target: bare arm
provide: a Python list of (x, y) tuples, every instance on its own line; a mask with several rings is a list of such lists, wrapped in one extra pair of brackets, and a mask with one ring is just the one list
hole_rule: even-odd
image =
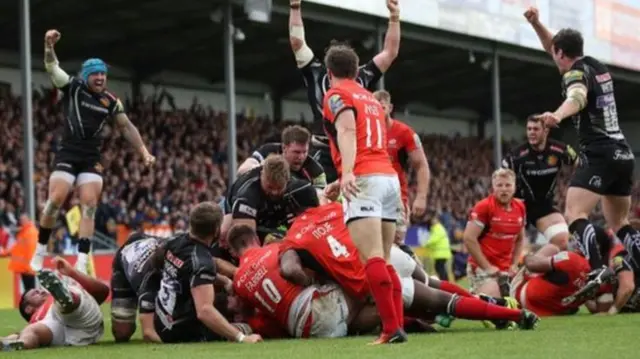
[(234, 278), (235, 274), (237, 270), (237, 267), (225, 260), (218, 258), (214, 258), (214, 260), (216, 264), (217, 271), (224, 276), (228, 278)]
[(241, 164), (237, 171), (237, 174), (240, 175), (247, 172), (252, 169), (260, 165), (260, 164), (255, 158), (251, 157), (249, 157)]
[(624, 306), (628, 301), (633, 294), (635, 290), (634, 277), (634, 273), (631, 271), (625, 271), (618, 272), (618, 287), (615, 299), (614, 305), (610, 308), (609, 313), (614, 314), (618, 313)]
[(523, 249), (524, 245), (524, 240), (526, 236), (524, 226), (516, 239), (514, 248), (513, 252), (512, 265), (517, 265), (522, 254)]
[(200, 285), (191, 288), (191, 292), (196, 310), (197, 314), (197, 318), (213, 332), (232, 341), (241, 341), (243, 335), (239, 330), (229, 323), (225, 317), (216, 309), (213, 304), (215, 299), (215, 291), (213, 285)]
[(588, 91), (586, 86), (579, 83), (577, 83), (570, 86), (567, 90), (567, 98), (553, 114), (560, 120), (567, 118), (576, 114), (587, 106), (588, 102), (587, 97)]
[(483, 228), (477, 224), (472, 221), (468, 221), (464, 232), (463, 237), (464, 243), (470, 255), (471, 255), (481, 268), (486, 270), (492, 266), (485, 256), (482, 251), (479, 243), (478, 238), (482, 232)]
[(70, 83), (70, 76), (63, 70), (59, 66), (59, 62), (55, 53), (54, 48), (55, 43), (60, 39), (60, 33), (55, 30), (50, 30), (45, 34), (44, 53), (44, 59), (45, 69), (49, 74), (52, 82), (56, 88), (61, 88)]
[(538, 255), (527, 255), (524, 260), (525, 267), (531, 272), (536, 273), (544, 273), (549, 272), (553, 270), (553, 264), (552, 257), (545, 257)]
[(335, 121), (335, 124), (337, 132), (337, 140), (338, 146), (342, 159), (342, 174), (352, 173), (355, 165), (357, 147), (356, 142), (356, 127), (355, 114), (353, 110), (349, 109), (339, 113)]
[(161, 339), (158, 335), (155, 329), (154, 324), (154, 313), (140, 313), (139, 318), (140, 323), (143, 336), (143, 340), (147, 342), (158, 343), (162, 343)]
[(289, 27), (289, 38), (291, 47), (296, 59), (297, 67), (302, 68), (308, 65), (313, 59), (315, 55), (306, 43), (304, 27), (300, 7), (300, 0), (290, 0)]
[(399, 9), (397, 4), (393, 4), (393, 1), (387, 1), (387, 7), (389, 8), (390, 12), (388, 27), (385, 37), (383, 49), (380, 53), (373, 57), (373, 61), (379, 70), (384, 73), (388, 70), (397, 57), (399, 52), (401, 38)]
[(409, 153), (409, 158), (410, 166), (415, 169), (416, 173), (417, 187), (416, 197), (425, 202), (427, 198), (429, 188), (430, 178), (430, 171), (427, 159), (424, 151), (421, 147)]
[(311, 285), (312, 281), (310, 277), (305, 273), (303, 268), (301, 264), (300, 258), (294, 250), (288, 250), (281, 255), (280, 260), (280, 273), (282, 277), (293, 283), (306, 287)]
[[(145, 158), (151, 155), (149, 153), (144, 143), (138, 130), (129, 119), (127, 115), (123, 112), (119, 112), (115, 117), (115, 121), (118, 127), (123, 134), (127, 141)], [(117, 106), (122, 106), (119, 100)]]
[(538, 9), (534, 7), (530, 7), (524, 14), (525, 17), (529, 22), (533, 28), (537, 35), (544, 49), (547, 53), (551, 54), (552, 50), (552, 44), (553, 34), (543, 25), (539, 19), (539, 14)]

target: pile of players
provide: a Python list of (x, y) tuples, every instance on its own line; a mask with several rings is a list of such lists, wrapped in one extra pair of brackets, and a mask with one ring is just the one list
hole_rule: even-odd
[[(481, 320), (497, 328), (535, 329), (541, 315), (573, 313), (584, 302), (594, 311), (617, 312), (638, 309), (634, 275), (638, 272), (640, 236), (627, 220), (634, 157), (618, 126), (611, 76), (604, 65), (582, 54), (582, 35), (572, 30), (562, 30), (553, 36), (538, 22), (536, 9), (529, 9), (525, 14), (561, 71), (566, 101), (555, 111), (532, 116), (526, 125), (529, 142), (511, 153), (492, 177), (493, 193), (473, 207), (464, 238), (471, 257), (468, 270), (474, 295), (453, 283), (430, 279), (402, 242), (410, 210), (419, 215), (425, 211), (430, 171), (419, 139), (409, 127), (391, 118), (391, 97), (386, 91), (369, 92), (397, 56), (399, 44), (399, 13), (397, 1), (387, 0), (390, 15), (384, 50), (362, 67), (354, 50), (345, 44), (332, 44), (321, 62), (305, 43), (299, 0), (290, 0), (290, 37), (297, 63), (306, 80), (311, 106), (326, 136), (311, 136), (306, 129), (294, 126), (283, 131), (281, 144), (265, 144), (240, 166), (240, 178), (230, 187), (223, 205), (198, 203), (191, 211), (188, 232), (162, 239), (135, 232), (114, 258), (111, 288), (112, 331), (116, 341), (128, 341), (135, 331), (137, 313), (145, 341), (163, 343), (226, 340), (251, 344), (266, 338), (338, 337), (356, 334), (379, 333), (373, 344), (406, 343), (408, 331), (432, 331), (431, 323), (449, 326), (453, 318)], [(61, 35), (51, 30), (45, 37), (46, 63), (53, 81), (69, 99), (68, 126), (51, 183), (53, 190), (41, 222), (41, 235), (74, 181), (81, 189), (84, 227), (89, 226), (102, 182), (92, 156), (79, 157), (63, 150), (94, 139), (108, 116), (114, 116), (150, 165), (154, 162), (114, 96), (104, 90), (107, 69), (99, 59), (84, 63), (80, 80), (69, 76), (58, 66), (52, 47)], [(42, 267), (43, 250), (40, 246), (32, 264), (45, 290), (30, 290), (21, 297), (20, 312), (30, 324), (20, 332), (3, 339), (4, 348), (15, 349), (67, 344), (80, 345), (98, 341), (104, 329), (99, 307), (107, 295), (107, 287), (86, 275), (85, 255), (90, 247), (84, 239), (76, 268), (61, 260), (55, 260), (59, 275)], [(569, 146), (546, 139), (548, 129), (572, 115), (581, 137), (580, 157)], [(567, 198), (567, 223), (553, 208), (556, 175), (562, 165), (577, 166)], [(550, 244), (520, 260), (526, 222), (534, 224), (550, 240)], [(588, 222), (587, 216), (600, 199), (613, 235)], [(406, 170), (409, 163), (417, 174), (418, 192), (412, 207), (408, 203)], [(623, 240), (612, 250), (616, 236)], [(613, 252), (613, 269), (607, 266)], [(606, 301), (605, 290), (615, 299)]]

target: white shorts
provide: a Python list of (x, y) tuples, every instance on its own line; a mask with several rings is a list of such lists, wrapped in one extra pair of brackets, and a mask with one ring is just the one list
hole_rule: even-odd
[(395, 244), (391, 247), (390, 256), (390, 262), (398, 274), (399, 278), (411, 278), (418, 264), (411, 256), (402, 250)]
[(97, 301), (85, 290), (71, 285), (70, 290), (80, 296), (80, 305), (75, 311), (65, 314), (61, 313), (60, 309), (57, 304), (52, 305), (49, 311), (45, 317), (40, 323), (46, 325), (51, 331), (53, 335), (51, 346), (61, 346), (65, 345), (80, 346), (97, 343), (104, 333), (104, 325), (103, 316)]
[(310, 337), (315, 338), (332, 338), (345, 337), (348, 332), (348, 322), (349, 310), (345, 294), (339, 286), (333, 285), (325, 285), (318, 288), (317, 293), (318, 297), (313, 299), (311, 306), (312, 323), (310, 333)]
[(397, 176), (389, 175), (373, 175), (369, 176), (363, 176), (355, 178), (360, 191), (357, 196), (349, 201), (343, 201), (343, 206), (346, 223), (351, 219), (362, 218), (381, 218), (382, 220), (396, 222), (401, 215), (402, 209), (400, 186)]
[(496, 277), (491, 276), (480, 267), (473, 268), (468, 262), (467, 267), (467, 276), (470, 286), (470, 292), (474, 294), (479, 294), (478, 290), (486, 284), (491, 281), (497, 281)]

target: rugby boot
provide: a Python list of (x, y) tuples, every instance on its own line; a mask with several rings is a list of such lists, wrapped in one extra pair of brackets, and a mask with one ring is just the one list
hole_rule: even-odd
[[(506, 320), (493, 320), (491, 321), (487, 320), (483, 320), (482, 323), (486, 328), (499, 330), (510, 329), (511, 323)], [(512, 309), (517, 309), (517, 302), (516, 300), (516, 307), (512, 307), (514, 299), (510, 297), (504, 297), (505, 304), (500, 304), (492, 297), (485, 294), (478, 294), (479, 299), (492, 304), (499, 305)]]
[(395, 333), (391, 334), (382, 333), (375, 341), (368, 344), (370, 345), (391, 344), (395, 344), (404, 343), (408, 341), (408, 337), (406, 333), (402, 329), (398, 329)]
[(62, 280), (53, 272), (49, 270), (41, 270), (37, 275), (39, 281), (43, 288), (45, 288), (53, 297), (56, 302), (61, 306), (63, 310), (68, 310), (72, 308), (74, 304), (72, 293)]
[(615, 280), (615, 273), (610, 267), (603, 266), (602, 268), (591, 271), (588, 275), (588, 282), (580, 289), (568, 297), (563, 298), (562, 303), (565, 306), (575, 302), (580, 302), (592, 299), (594, 299), (600, 289), (601, 285), (611, 283)]
[(525, 309), (523, 309), (522, 312), (520, 320), (517, 325), (519, 329), (524, 330), (532, 330), (536, 328), (540, 320), (540, 319), (536, 314)]
[(2, 345), (2, 351), (14, 351), (23, 350), (24, 348), (24, 343), (22, 340), (18, 339), (3, 339), (1, 343)]
[(434, 322), (444, 328), (449, 328), (454, 320), (455, 319), (453, 316), (447, 315), (437, 315)]

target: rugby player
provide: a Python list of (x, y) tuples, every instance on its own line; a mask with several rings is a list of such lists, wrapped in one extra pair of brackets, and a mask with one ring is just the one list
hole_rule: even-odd
[(492, 185), (493, 193), (477, 203), (472, 210), (463, 235), (465, 244), (470, 255), (467, 271), (472, 293), (481, 293), (494, 297), (500, 297), (507, 296), (508, 276), (516, 273), (523, 248), (525, 235), (526, 212), (524, 203), (520, 199), (513, 198), (515, 191), (515, 174), (512, 170), (502, 168), (495, 171), (492, 176)]
[(526, 255), (524, 259), (524, 266), (514, 278), (511, 284), (511, 297), (516, 298), (522, 307), (530, 310), (540, 316), (564, 315), (577, 313), (581, 305), (585, 303), (585, 300), (579, 300), (569, 303), (563, 302), (564, 298), (579, 290), (586, 284), (588, 276), (591, 270), (589, 263), (580, 251), (563, 251), (553, 244), (547, 244), (539, 253)]
[(196, 342), (226, 339), (240, 343), (256, 343), (263, 339), (258, 335), (246, 335), (236, 326), (229, 323), (214, 306), (215, 295), (214, 284), (216, 277), (214, 259), (210, 251), (211, 245), (219, 239), (222, 219), (222, 211), (216, 203), (204, 202), (195, 206), (190, 213), (188, 233), (180, 233), (167, 242), (162, 251), (163, 262), (162, 266), (160, 288), (156, 300), (154, 323), (155, 329), (163, 343)]
[(536, 32), (544, 48), (552, 57), (562, 76), (562, 89), (566, 100), (553, 112), (546, 112), (538, 116), (549, 127), (557, 126), (565, 119), (572, 118), (580, 140), (580, 163), (573, 176), (567, 192), (565, 214), (571, 234), (576, 237), (593, 269), (605, 268), (610, 254), (600, 252), (599, 246), (610, 239), (595, 234), (594, 225), (589, 221), (588, 216), (601, 200), (602, 210), (607, 224), (624, 243), (629, 253), (640, 252), (640, 233), (629, 224), (628, 218), (630, 210), (635, 161), (633, 152), (619, 126), (613, 79), (607, 67), (597, 60), (583, 53), (584, 42), (581, 33), (573, 29), (562, 29), (554, 35), (540, 22), (537, 8), (531, 7), (523, 14)]
[(569, 231), (565, 219), (554, 206), (554, 199), (558, 175), (563, 166), (577, 166), (579, 161), (576, 153), (571, 146), (548, 138), (549, 130), (540, 119), (531, 115), (527, 120), (526, 130), (528, 142), (513, 149), (502, 159), (502, 166), (514, 171), (516, 175), (516, 197), (521, 199), (525, 202), (527, 222), (543, 234), (547, 242), (554, 244), (561, 249), (566, 249), (569, 238)]
[[(329, 145), (322, 128), (323, 118), (322, 110), (324, 96), (331, 86), (327, 69), (322, 60), (316, 56), (306, 42), (305, 33), (301, 11), (301, 0), (290, 0), (289, 27), (289, 36), (291, 47), (295, 57), (298, 69), (300, 68), (307, 91), (307, 95), (314, 119), (314, 134), (312, 144), (312, 155), (324, 168), (327, 178), (327, 183), (331, 183), (337, 180), (338, 174), (331, 158)], [(356, 81), (365, 88), (374, 91), (381, 77), (389, 68), (398, 55), (400, 44), (400, 14), (397, 0), (387, 0), (386, 4), (390, 13), (388, 26), (382, 51), (373, 57), (373, 59), (358, 68)]]
[(333, 161), (338, 171), (341, 193), (345, 199), (344, 204), (345, 218), (350, 234), (366, 264), (366, 275), (382, 321), (382, 334), (374, 344), (406, 342), (408, 338), (402, 328), (404, 315), (401, 284), (395, 270), (388, 262), (395, 235), (396, 223), (401, 212), (401, 201), (399, 180), (387, 153), (386, 131), (384, 109), (371, 93), (356, 82), (359, 59), (354, 50), (347, 45), (336, 45), (329, 48), (325, 60), (331, 86), (324, 99), (324, 126), (330, 142)]
[(277, 143), (273, 142), (264, 144), (253, 152), (253, 154), (242, 163), (238, 170), (238, 174), (240, 175), (264, 163), (265, 159), (272, 154), (282, 155), (289, 164), (292, 176), (300, 179), (310, 181), (316, 188), (323, 189), (327, 184), (323, 167), (316, 160), (309, 156), (309, 146), (311, 138), (311, 134), (306, 128), (296, 125), (284, 129), (281, 136), (281, 143)]
[[(280, 260), (280, 272), (283, 277), (292, 282), (307, 287), (313, 278), (333, 281), (339, 285), (349, 297), (358, 302), (365, 302), (370, 294), (370, 289), (366, 281), (365, 270), (359, 258), (360, 254), (354, 244), (344, 223), (343, 213), (339, 203), (332, 203), (309, 209), (297, 218), (282, 242)], [(495, 305), (474, 297), (462, 289), (457, 289), (455, 285), (444, 281), (432, 280), (428, 278), (415, 279), (415, 261), (397, 247), (393, 247), (391, 257), (402, 283), (403, 305), (412, 315), (418, 318), (432, 320), (436, 314), (444, 314), (466, 319), (476, 320), (515, 321), (524, 329), (531, 329), (536, 326), (537, 316)]]
[(111, 287), (111, 311), (112, 333), (116, 342), (128, 341), (136, 330), (136, 309), (138, 309), (141, 327), (144, 340), (152, 342), (162, 342), (155, 330), (153, 321), (155, 309), (155, 298), (159, 289), (160, 277), (160, 272), (157, 268), (155, 255), (167, 239), (152, 236), (137, 232), (133, 232), (125, 244), (119, 248), (114, 256), (112, 267)]
[(104, 333), (103, 317), (100, 306), (110, 294), (108, 286), (80, 271), (61, 258), (54, 258), (54, 264), (62, 278), (50, 270), (41, 270), (37, 274), (40, 285), (46, 290), (38, 289), (32, 289), (24, 293), (20, 300), (19, 307), (22, 317), (30, 323), (20, 333), (14, 334), (2, 339), (5, 348), (16, 349), (32, 349), (51, 346), (81, 346), (97, 343)]
[(102, 133), (104, 125), (115, 123), (120, 129), (125, 137), (140, 154), (147, 166), (155, 163), (155, 157), (149, 153), (137, 129), (128, 118), (121, 101), (113, 94), (106, 90), (107, 74), (107, 66), (102, 60), (93, 58), (85, 61), (82, 65), (79, 78), (69, 76), (60, 66), (53, 47), (62, 35), (56, 30), (48, 30), (45, 35), (44, 47), (45, 67), (51, 78), (53, 85), (63, 93), (63, 110), (66, 118), (65, 129), (59, 148), (55, 155), (55, 165), (49, 179), (49, 195), (41, 215), (38, 244), (31, 262), (31, 268), (36, 272), (41, 269), (47, 252), (47, 245), (58, 216), (59, 210), (76, 184), (81, 210), (77, 260), (76, 265), (86, 268), (89, 262), (90, 241), (94, 233), (94, 219), (103, 184), (101, 159)]
[[(400, 182), (403, 207), (403, 212), (397, 224), (395, 241), (399, 244), (403, 244), (411, 215), (421, 218), (425, 213), (430, 180), (430, 171), (426, 156), (419, 136), (406, 124), (391, 117), (393, 110), (390, 93), (384, 90), (374, 92), (375, 98), (380, 102), (384, 109), (387, 129), (387, 148)], [(413, 204), (409, 208), (409, 195), (407, 173), (410, 166), (416, 173), (417, 189)]]

